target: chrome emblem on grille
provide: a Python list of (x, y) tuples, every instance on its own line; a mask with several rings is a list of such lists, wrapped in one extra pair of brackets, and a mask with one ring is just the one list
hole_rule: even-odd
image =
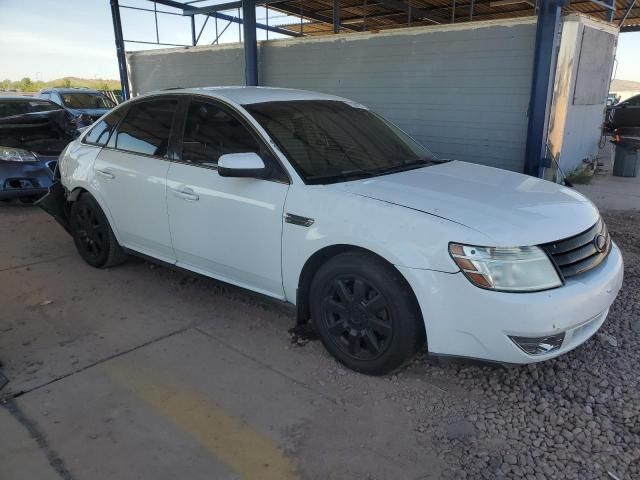
[(594, 238), (593, 243), (595, 248), (599, 253), (604, 251), (606, 247), (607, 243), (607, 239), (606, 239), (605, 235), (599, 234)]

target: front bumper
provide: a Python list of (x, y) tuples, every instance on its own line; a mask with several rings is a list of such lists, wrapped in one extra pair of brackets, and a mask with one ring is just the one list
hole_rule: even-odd
[(8, 199), (30, 197), (40, 197), (46, 193), (53, 182), (56, 158), (41, 157), (37, 162), (0, 162), (0, 199)]
[[(623, 273), (623, 263), (619, 248), (613, 244), (610, 254), (599, 266), (588, 272), (569, 279), (564, 286), (556, 289), (531, 293), (507, 293), (485, 290), (474, 286), (460, 273), (447, 273), (398, 267), (413, 288), (421, 308), (425, 324), (429, 351), (433, 354), (467, 357), (499, 362), (520, 364), (537, 362), (558, 356), (569, 351), (583, 343), (595, 333), (605, 321), (609, 308), (615, 299), (622, 285)], [(527, 354), (512, 341), (510, 337), (544, 337), (562, 333), (566, 334), (560, 348), (549, 353), (534, 355)]]

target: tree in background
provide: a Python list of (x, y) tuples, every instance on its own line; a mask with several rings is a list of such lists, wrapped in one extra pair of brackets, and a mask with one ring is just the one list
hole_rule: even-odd
[(29, 77), (25, 77), (20, 80), (19, 85), (20, 90), (25, 91), (32, 91), (33, 85), (32, 81)]
[(101, 79), (87, 79), (71, 77), (66, 77), (45, 82), (43, 81), (32, 81), (29, 77), (25, 77), (18, 81), (12, 81), (7, 79), (0, 81), (0, 88), (4, 90), (16, 90), (20, 92), (36, 92), (44, 88), (53, 87), (63, 87), (68, 88), (73, 86), (90, 88), (107, 91), (118, 91), (121, 83), (117, 80)]

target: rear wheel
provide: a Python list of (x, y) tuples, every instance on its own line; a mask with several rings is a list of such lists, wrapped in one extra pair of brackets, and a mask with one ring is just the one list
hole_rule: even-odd
[(337, 360), (353, 370), (372, 375), (381, 375), (397, 369), (409, 360), (425, 342), (424, 327), (417, 303), (409, 286), (397, 270), (380, 258), (365, 252), (351, 251), (336, 256), (321, 267), (315, 276), (311, 288), (311, 311), (314, 325), (325, 347)]
[(114, 266), (124, 262), (127, 256), (118, 243), (104, 213), (95, 199), (89, 193), (84, 193), (71, 205), (70, 216), (70, 226), (75, 245), (82, 258), (90, 265), (99, 268), (104, 268)]

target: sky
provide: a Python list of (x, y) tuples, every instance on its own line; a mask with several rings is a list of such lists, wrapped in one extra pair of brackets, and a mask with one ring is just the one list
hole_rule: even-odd
[[(118, 79), (118, 71), (109, 0), (0, 0), (0, 79), (18, 80), (27, 76), (34, 80), (50, 80), (67, 76), (114, 79)], [(618, 45), (615, 78), (640, 81), (640, 32), (621, 34)], [(125, 39), (155, 41), (156, 33), (152, 13), (122, 9), (123, 30)], [(158, 15), (160, 41), (166, 43), (189, 44), (191, 39), (190, 22), (186, 17)], [(215, 24), (211, 19), (208, 23), (201, 37), (201, 43), (211, 43), (215, 37)], [(221, 38), (222, 42), (238, 41), (238, 25), (231, 25)], [(292, 18), (270, 11), (270, 25), (292, 23)], [(120, 0), (121, 5), (153, 8), (153, 3), (142, 0)], [(128, 43), (127, 50), (148, 49), (154, 46)], [(265, 21), (266, 10), (260, 8), (257, 12), (258, 21)], [(259, 30), (258, 39), (266, 38), (266, 32)], [(227, 23), (219, 21), (219, 33)], [(158, 6), (161, 10), (176, 11), (166, 7)], [(204, 20), (198, 19), (198, 31)], [(270, 33), (269, 38), (279, 37)]]

